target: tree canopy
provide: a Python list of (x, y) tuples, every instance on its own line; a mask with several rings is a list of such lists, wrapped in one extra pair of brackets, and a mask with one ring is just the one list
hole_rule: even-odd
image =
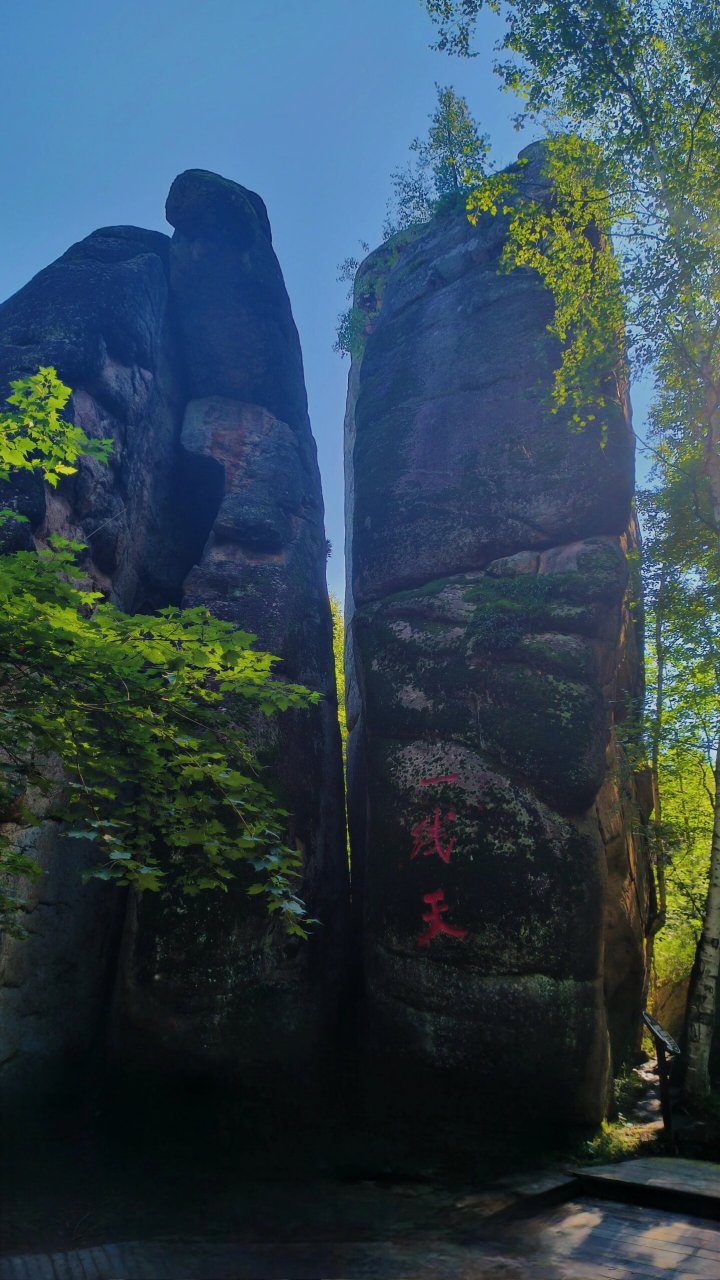
[[(486, 178), (489, 142), (470, 113), (466, 100), (451, 87), (436, 84), (436, 108), (430, 116), (429, 130), (424, 138), (416, 137), (410, 145), (411, 158), (405, 166), (393, 170), (390, 179), (392, 193), (387, 205), (383, 235), (385, 242), (426, 223), (442, 209), (452, 207), (463, 208), (480, 182)], [(348, 284), (349, 308), (339, 316), (334, 349), (341, 355), (358, 355), (363, 347), (366, 315), (363, 302), (372, 300), (374, 305), (377, 280), (373, 273), (366, 273), (363, 278), (360, 298), (354, 298), (354, 289), (360, 262), (355, 256), (349, 256), (340, 264), (338, 279)], [(361, 242), (364, 253), (370, 252), (367, 243)]]
[(411, 159), (405, 167), (394, 170), (391, 176), (392, 193), (383, 230), (386, 238), (401, 229), (428, 221), (443, 203), (464, 200), (476, 186), (478, 175), (485, 175), (485, 163), (489, 150), (489, 142), (470, 113), (466, 100), (450, 86), (435, 85), (437, 106), (430, 117), (430, 125), (425, 138), (416, 137), (410, 145)]
[[(720, 269), (718, 153), (720, 142), (720, 5), (715, 0), (505, 0), (486, 5), (505, 16), (505, 33), (498, 49), (496, 69), (506, 87), (516, 92), (524, 104), (519, 117), (539, 120), (550, 134), (553, 175), (561, 183), (567, 231), (576, 226), (576, 243), (592, 216), (614, 237), (630, 352), (636, 368), (652, 368), (660, 386), (681, 389), (706, 444), (705, 473), (720, 530), (720, 406)], [(483, 0), (426, 0), (428, 10), (439, 28), (439, 47), (467, 54)], [(588, 337), (594, 322), (578, 288), (578, 314), (567, 316), (567, 345)], [(557, 251), (551, 227), (537, 227), (537, 269), (542, 270), (541, 255), (551, 258)], [(598, 306), (613, 296), (614, 281), (594, 290)], [(573, 256), (564, 253), (563, 278), (572, 283)]]

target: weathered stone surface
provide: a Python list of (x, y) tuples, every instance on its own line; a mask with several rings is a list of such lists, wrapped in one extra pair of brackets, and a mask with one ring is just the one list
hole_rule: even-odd
[[(605, 1107), (611, 1057), (618, 1063), (631, 1047), (639, 1019), (648, 888), (644, 855), (630, 829), (636, 825), (633, 785), (611, 727), (637, 695), (640, 674), (634, 628), (628, 614), (629, 556), (637, 546), (631, 519), (633, 444), (625, 403), (608, 403), (594, 424), (578, 435), (547, 403), (558, 354), (546, 332), (552, 302), (530, 271), (497, 272), (504, 234), (502, 216), (473, 228), (459, 211), (391, 241), (362, 264), (358, 296), (371, 292), (364, 351), (352, 366), (346, 429), (350, 583), (349, 800), (354, 883), (364, 934), (368, 1029), (374, 1052), (412, 1076), (453, 1074), (495, 1099), (510, 1079), (514, 1095), (566, 1118), (597, 1120)], [(532, 147), (520, 181), (541, 195), (540, 151)]]
[(180, 442), (192, 482), (215, 493), (215, 509), (205, 548), (183, 584), (186, 605), (206, 604), (214, 613), (258, 635), (260, 645), (282, 658), (281, 673), (326, 695), (317, 709), (265, 726), (263, 746), (292, 817), (290, 837), (305, 853), (302, 892), (310, 915), (321, 922), (311, 944), (289, 942), (279, 928), (269, 928), (263, 907), (244, 894), (249, 879), (241, 877), (224, 900), (195, 899), (177, 908), (140, 900), (129, 917), (119, 989), (115, 1045), (125, 1060), (183, 1070), (211, 1065), (232, 1072), (254, 1064), (301, 1065), (330, 1030), (342, 987), (347, 900), (340, 748), (325, 567), (323, 509), (315, 447), (309, 424), (299, 342), (280, 269), (271, 246), (267, 216), (258, 196), (204, 171), (189, 171), (174, 182), (167, 204), (168, 219), (176, 228), (170, 251), (170, 285), (173, 311), (182, 339), (182, 362), (188, 393)]
[(262, 406), (297, 430), (308, 417), (300, 346), (279, 264), (272, 248), (269, 223), (263, 202), (256, 194), (204, 170), (190, 170), (180, 175), (172, 185), (166, 205), (167, 220), (175, 229), (171, 249), (171, 282), (183, 346), (183, 361), (190, 397), (221, 395)]
[(655, 892), (642, 823), (649, 816), (633, 782), (626, 758), (614, 737), (608, 743), (606, 776), (595, 803), (595, 813), (605, 849), (608, 877), (605, 903), (603, 978), (613, 1062), (616, 1069), (639, 1051), (642, 1029), (638, 1022), (639, 992), (645, 991), (645, 933), (655, 902)]
[[(177, 441), (183, 405), (167, 322), (167, 236), (130, 227), (100, 229), (72, 248), (0, 307), (0, 394), (4, 398), (11, 379), (33, 373), (42, 365), (53, 365), (72, 389), (71, 416), (92, 436), (111, 436), (115, 447), (108, 467), (85, 459), (76, 475), (51, 492), (35, 477), (3, 486), (2, 505), (14, 505), (29, 517), (29, 525), (10, 524), (7, 545), (42, 545), (50, 533), (60, 533), (88, 546), (85, 566), (90, 576), (124, 609), (151, 608), (178, 599), (189, 556), (188, 533), (193, 522), (181, 510)], [(3, 937), (0, 1011), (0, 1091), (4, 1095), (33, 1082), (46, 1089), (61, 1085), (62, 1066), (77, 1066), (83, 1056), (103, 1043), (126, 895), (95, 883), (83, 885), (79, 873), (92, 860), (92, 851), (62, 837), (62, 827), (50, 820), (24, 837), (36, 847), (44, 874), (36, 886), (27, 885), (30, 939), (22, 943)]]
[[(326, 586), (322, 496), (306, 401), (299, 344), (262, 200), (238, 185), (199, 170), (178, 177), (167, 204), (175, 238), (130, 227), (104, 228), (77, 244), (0, 308), (0, 386), (50, 364), (73, 389), (71, 413), (90, 435), (112, 437), (115, 447), (108, 467), (85, 459), (77, 475), (50, 494), (37, 482), (7, 485), (1, 505), (15, 505), (30, 517), (30, 526), (15, 525), (7, 546), (38, 543), (58, 531), (88, 545), (86, 571), (123, 610), (150, 610), (171, 603), (201, 603), (258, 637), (258, 644), (282, 657), (282, 674), (321, 691), (326, 699), (308, 715), (294, 714), (267, 730), (261, 743), (292, 817), (290, 835), (305, 851), (303, 893), (320, 925), (310, 945), (290, 944), (239, 883), (228, 896), (165, 907), (156, 901), (130, 899), (118, 972), (118, 916), (126, 909), (124, 896), (81, 883), (52, 824), (41, 829), (44, 875), (32, 904), (33, 936), (27, 945), (4, 940), (9, 986), (0, 997), (7, 1014), (7, 1049), (0, 1047), (0, 1085), (6, 1056), (21, 1075), (28, 1053), (53, 1074), (60, 1059), (76, 1059), (102, 1038), (111, 988), (115, 984), (112, 1040), (114, 1056), (137, 1067), (165, 1066), (177, 1070), (241, 1069), (250, 1059), (279, 1063), (317, 1051), (320, 1033), (332, 1019), (341, 983), (347, 899), (340, 751)], [(40, 1011), (20, 1024), (29, 1003)], [(72, 1017), (57, 1015), (73, 1001)]]
[(90, 436), (110, 436), (115, 444), (109, 466), (85, 460), (76, 476), (55, 494), (44, 494), (39, 480), (11, 485), (12, 491), (29, 494), (21, 504), (39, 538), (53, 531), (64, 532), (89, 545), (93, 572), (123, 608), (138, 609), (177, 598), (187, 563), (190, 520), (178, 520), (177, 435), (183, 404), (167, 321), (168, 287), (166, 269), (169, 238), (130, 226), (98, 230), (75, 246), (0, 307), (0, 391), (5, 395), (10, 379), (35, 372), (40, 365), (53, 365), (73, 391), (72, 414)]
[(679, 1044), (682, 1040), (684, 1035), (689, 992), (689, 977), (677, 982), (670, 979), (658, 984), (655, 992), (651, 1011), (653, 1016), (660, 1024)]
[(113, 973), (125, 905), (124, 895), (97, 880), (82, 887), (81, 874), (97, 862), (97, 851), (91, 844), (65, 837), (63, 825), (48, 819), (36, 827), (5, 831), (41, 868), (40, 880), (27, 886), (24, 919), (27, 937), (19, 944), (6, 940), (0, 949), (0, 1100), (37, 1090), (39, 1096), (54, 1088), (62, 1092), (74, 1074), (76, 1087), (86, 1084), (88, 1051), (102, 1045), (111, 998)]
[[(517, 551), (559, 546), (585, 537), (621, 533), (627, 523), (632, 487), (633, 441), (622, 404), (608, 403), (597, 423), (581, 433), (569, 431), (566, 419), (548, 412), (548, 372), (558, 360), (558, 350), (545, 329), (551, 317), (551, 300), (533, 273), (523, 269), (508, 274), (497, 271), (503, 243), (501, 218), (481, 222), (475, 230), (461, 214), (438, 219), (399, 247), (385, 246), (362, 265), (359, 278), (375, 280), (382, 302), (364, 351), (355, 406), (355, 509), (364, 513), (353, 532), (353, 590), (357, 602), (450, 574), (483, 568), (492, 560)], [(523, 172), (523, 186), (540, 193), (539, 152), (529, 148), (531, 162)], [(598, 448), (603, 427), (607, 434), (606, 448)]]

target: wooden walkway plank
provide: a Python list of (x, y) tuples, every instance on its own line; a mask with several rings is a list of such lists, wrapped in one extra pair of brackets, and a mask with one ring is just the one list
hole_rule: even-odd
[(562, 1280), (668, 1280), (720, 1280), (720, 1227), (700, 1219), (670, 1215), (660, 1210), (617, 1204), (611, 1200), (587, 1201), (581, 1200), (566, 1205), (545, 1219), (540, 1225), (540, 1249), (545, 1259), (556, 1266)]
[(585, 1166), (576, 1171), (583, 1192), (590, 1196), (665, 1208), (676, 1214), (683, 1213), (720, 1220), (720, 1165), (709, 1162), (670, 1157), (642, 1157), (610, 1165)]
[(679, 1191), (698, 1192), (720, 1200), (720, 1164), (677, 1157), (653, 1157), (642, 1157), (607, 1165), (585, 1166), (578, 1171), (580, 1178), (607, 1180), (620, 1183), (658, 1187)]

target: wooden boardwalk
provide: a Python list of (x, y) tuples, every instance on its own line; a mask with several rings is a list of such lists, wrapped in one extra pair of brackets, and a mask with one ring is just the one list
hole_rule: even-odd
[(538, 1253), (535, 1260), (539, 1276), (545, 1268), (557, 1280), (690, 1280), (720, 1280), (720, 1226), (715, 1222), (637, 1205), (623, 1205), (612, 1202), (584, 1200), (562, 1205), (533, 1226), (538, 1232)]
[(720, 1280), (720, 1164), (672, 1157), (647, 1157), (606, 1165), (584, 1167), (577, 1172), (577, 1184), (584, 1197), (562, 1206), (536, 1223), (541, 1239), (540, 1252), (557, 1270), (557, 1275), (572, 1280), (632, 1280), (689, 1279)]
[(589, 1166), (579, 1170), (578, 1175), (582, 1190), (591, 1195), (685, 1212), (711, 1218), (720, 1219), (720, 1165), (711, 1162), (679, 1158), (650, 1156), (608, 1165)]

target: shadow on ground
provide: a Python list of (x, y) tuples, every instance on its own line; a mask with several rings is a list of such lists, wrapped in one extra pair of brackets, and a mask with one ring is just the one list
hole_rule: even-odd
[(16, 1110), (3, 1135), (0, 1176), (2, 1247), (3, 1252), (70, 1249), (109, 1240), (154, 1239), (179, 1236), (280, 1242), (392, 1240), (420, 1233), (449, 1238), (506, 1206), (498, 1182), (558, 1161), (577, 1144), (574, 1138), (538, 1121), (496, 1124), (488, 1117), (465, 1112), (461, 1127), (438, 1108), (430, 1115), (409, 1096), (383, 1108), (371, 1098), (298, 1084), (284, 1092), (260, 1085), (242, 1097), (190, 1081), (170, 1089), (147, 1079), (134, 1079), (79, 1098), (63, 1097), (42, 1110), (30, 1103)]

